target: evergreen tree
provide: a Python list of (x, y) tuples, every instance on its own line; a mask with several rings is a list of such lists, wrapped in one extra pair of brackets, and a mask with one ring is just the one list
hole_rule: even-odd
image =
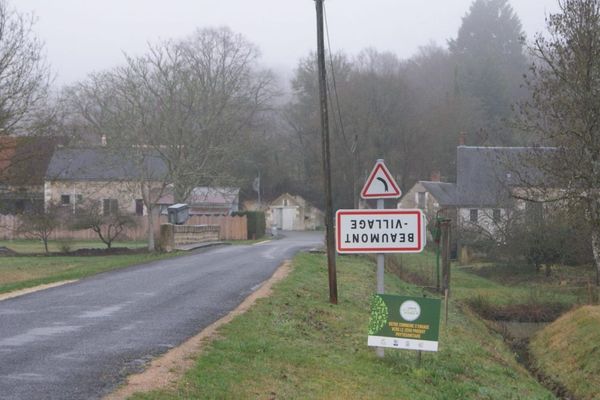
[(457, 67), (456, 79), (457, 89), (460, 95), (477, 99), (481, 104), (486, 116), (486, 126), (480, 127), (486, 134), (477, 141), (507, 145), (513, 143), (510, 131), (505, 128), (503, 121), (510, 116), (511, 104), (521, 96), (523, 92), (520, 88), (523, 74), (527, 71), (527, 60), (523, 51), (524, 35), (520, 21), (507, 0), (475, 0), (463, 20), (456, 39), (449, 41), (449, 48), (455, 59)]

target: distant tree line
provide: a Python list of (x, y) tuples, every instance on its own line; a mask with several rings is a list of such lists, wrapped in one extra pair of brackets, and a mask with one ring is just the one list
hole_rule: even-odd
[[(429, 43), (408, 59), (370, 48), (353, 55), (333, 51), (328, 54), (328, 81), (332, 135), (332, 159), (335, 207), (357, 207), (359, 190), (375, 160), (383, 157), (403, 190), (439, 171), (444, 180), (455, 180), (456, 148), (461, 132), (469, 145), (517, 145), (533, 143), (562, 149), (554, 161), (540, 166), (565, 188), (560, 199), (569, 208), (583, 210), (592, 241), (600, 281), (600, 176), (599, 87), (600, 0), (558, 0), (560, 11), (548, 17), (548, 35), (540, 34), (527, 46), (521, 24), (508, 0), (474, 0), (455, 37), (448, 40), (447, 47)], [(43, 57), (43, 45), (32, 31), (34, 18), (14, 11), (6, 0), (0, 0), (0, 134), (53, 133), (70, 136), (77, 142), (99, 144), (102, 136), (118, 151), (129, 148), (128, 155), (143, 165), (149, 157), (162, 157), (168, 172), (160, 177), (141, 176), (138, 182), (148, 209), (169, 183), (177, 201), (185, 198), (193, 187), (203, 185), (241, 185), (243, 198), (254, 198), (256, 188), (267, 201), (286, 191), (303, 196), (317, 206), (322, 206), (318, 92), (315, 55), (310, 53), (297, 64), (288, 97), (271, 72), (260, 66), (257, 46), (227, 28), (204, 28), (181, 40), (169, 40), (154, 44), (141, 56), (126, 56), (122, 66), (95, 74), (63, 90), (59, 101), (49, 98), (50, 71)], [(260, 187), (253, 185), (260, 174)], [(161, 180), (159, 187), (147, 184)]]

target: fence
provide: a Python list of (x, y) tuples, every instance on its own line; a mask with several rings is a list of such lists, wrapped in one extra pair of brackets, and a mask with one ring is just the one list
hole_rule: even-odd
[[(192, 216), (186, 223), (186, 225), (218, 225), (220, 228), (220, 240), (247, 240), (247, 218), (244, 216)], [(65, 224), (61, 224), (58, 228), (53, 231), (50, 237), (51, 240), (71, 239), (76, 240), (95, 240), (99, 237), (91, 229), (81, 230), (72, 230)], [(26, 234), (17, 232), (20, 222), (19, 217), (14, 215), (0, 215), (0, 240), (8, 240), (26, 238)], [(125, 228), (122, 235), (124, 239), (131, 240), (146, 240), (148, 221), (146, 216), (135, 216), (137, 224), (135, 227), (129, 227)], [(155, 217), (154, 223), (155, 239), (159, 238), (160, 224), (167, 223), (167, 216)]]

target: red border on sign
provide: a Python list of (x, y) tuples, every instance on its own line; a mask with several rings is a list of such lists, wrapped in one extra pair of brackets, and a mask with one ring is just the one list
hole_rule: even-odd
[[(413, 210), (391, 210), (338, 210), (336, 213), (336, 249), (338, 253), (384, 253), (419, 252), (423, 251), (422, 233), (423, 223), (423, 216), (422, 211), (417, 209)], [(367, 247), (358, 249), (354, 248), (350, 249), (344, 249), (341, 245), (341, 229), (339, 229), (342, 214), (343, 215), (416, 215), (418, 219), (417, 231), (418, 235), (417, 247), (401, 247), (379, 248), (371, 248)]]
[[(378, 162), (373, 169), (368, 179), (361, 192), (361, 197), (365, 199), (382, 198), (397, 198), (401, 197), (401, 191), (399, 187), (389, 172), (384, 163)], [(376, 176), (379, 169), (381, 169), (388, 180), (392, 186), (393, 192), (389, 193), (369, 194), (366, 193)]]

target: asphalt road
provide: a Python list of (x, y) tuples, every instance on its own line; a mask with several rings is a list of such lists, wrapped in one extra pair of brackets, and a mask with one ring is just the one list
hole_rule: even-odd
[(148, 361), (183, 342), (233, 309), (274, 272), (285, 259), (289, 259), (299, 250), (313, 247), (323, 243), (322, 233), (286, 233), (284, 239), (248, 246), (230, 246), (214, 248), (173, 259), (156, 262), (98, 275), (75, 283), (0, 302), (0, 399), (93, 399), (102, 397), (116, 388), (128, 374), (140, 371)]

